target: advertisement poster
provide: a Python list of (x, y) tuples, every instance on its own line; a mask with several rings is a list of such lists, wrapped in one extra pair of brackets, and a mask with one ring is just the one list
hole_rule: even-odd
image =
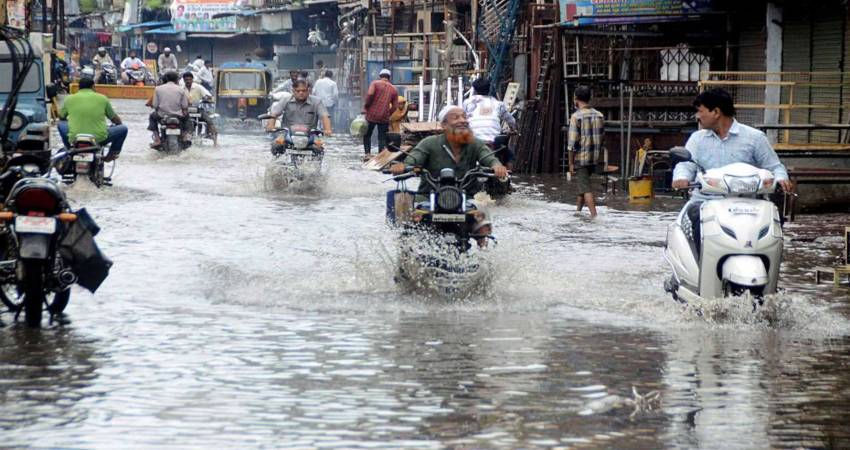
[(687, 14), (697, 14), (710, 11), (712, 0), (560, 0), (561, 14), (561, 21), (573, 26), (592, 25), (641, 23), (667, 21), (684, 20)]
[(239, 1), (213, 0), (175, 0), (170, 7), (172, 17), (171, 21), (175, 30), (182, 31), (232, 32), (237, 30), (236, 25), (236, 16), (230, 16), (216, 19), (212, 18), (215, 14), (234, 11), (239, 9)]
[(8, 26), (15, 28), (22, 29), (26, 29), (26, 4), (25, 0), (10, 0), (6, 2), (7, 22)]

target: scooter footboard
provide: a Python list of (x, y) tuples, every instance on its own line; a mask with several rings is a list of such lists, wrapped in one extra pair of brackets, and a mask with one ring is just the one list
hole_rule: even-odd
[(727, 258), (723, 263), (721, 271), (722, 276), (722, 280), (728, 281), (741, 286), (754, 287), (767, 285), (769, 279), (766, 267), (761, 257), (753, 255), (734, 255)]

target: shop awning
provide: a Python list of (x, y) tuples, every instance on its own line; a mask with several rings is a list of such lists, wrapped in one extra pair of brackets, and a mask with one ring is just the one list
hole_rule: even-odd
[(130, 31), (137, 28), (159, 28), (170, 25), (172, 23), (169, 21), (148, 21), (150, 22), (145, 22), (121, 26), (116, 30), (120, 32), (125, 32)]
[(193, 33), (189, 32), (191, 33), (187, 33), (187, 38), (213, 38), (224, 39), (231, 38), (241, 33)]
[(163, 28), (159, 28), (148, 30), (143, 34), (152, 34), (171, 35), (175, 35), (184, 32), (180, 30), (176, 30), (172, 27), (165, 27)]

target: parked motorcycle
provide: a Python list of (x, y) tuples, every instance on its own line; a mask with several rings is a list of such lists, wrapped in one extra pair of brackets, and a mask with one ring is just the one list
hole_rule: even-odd
[[(301, 125), (294, 125), (289, 128), (276, 128), (270, 151), (274, 157), (272, 164), (267, 168), (266, 181), (267, 189), (272, 190), (285, 189), (293, 183), (316, 179), (320, 176), (323, 168), (324, 149), (321, 137), (323, 132)], [(270, 119), (270, 115), (265, 114), (258, 117), (259, 121)]]
[[(400, 263), (396, 279), (408, 285), (414, 285), (439, 295), (455, 297), (469, 292), (475, 286), (479, 284), (487, 273), (481, 266), (482, 262), (471, 249), (484, 247), (492, 237), (485, 213), (479, 210), (471, 200), (471, 193), (477, 191), (477, 186), (494, 176), (492, 169), (479, 166), (469, 171), (462, 177), (458, 177), (453, 169), (445, 168), (435, 177), (425, 169), (414, 167), (407, 167), (404, 173), (392, 177), (400, 186), (387, 199), (388, 210), (387, 215), (391, 223), (401, 224), (402, 234), (400, 241)], [(396, 199), (397, 194), (413, 200), (413, 193), (405, 190), (404, 181), (419, 176), (420, 182), (428, 185), (430, 193), (427, 200), (411, 205)], [(402, 212), (412, 206), (410, 214)], [(479, 244), (473, 247), (473, 241)]]
[(105, 279), (112, 264), (98, 249), (92, 237), (100, 230), (84, 210), (72, 212), (63, 192), (51, 174), (56, 163), (74, 154), (75, 150), (58, 153), (45, 168), (44, 159), (30, 153), (14, 156), (9, 160), (0, 178), (0, 188), (4, 191), (11, 185), (0, 213), (0, 251), (2, 255), (0, 262), (0, 300), (17, 317), (23, 312), (27, 326), (39, 327), (45, 307), (52, 319), (64, 311), (70, 298), (70, 288), (75, 282), (94, 292)]
[(161, 118), (159, 126), (160, 139), (161, 145), (156, 149), (164, 153), (179, 153), (192, 145), (191, 141), (181, 141), (182, 132), (181, 121), (179, 117), (174, 115)]
[[(755, 308), (762, 303), (763, 297), (776, 292), (782, 256), (783, 238), (778, 208), (766, 197), (776, 189), (773, 173), (744, 163), (734, 163), (723, 167), (707, 170), (699, 169), (696, 182), (690, 187), (701, 189), (702, 194), (717, 194), (718, 198), (704, 201), (699, 207), (700, 233), (695, 237), (693, 227), (686, 210), (682, 211), (675, 222), (668, 227), (664, 256), (672, 268), (672, 276), (663, 286), (676, 300), (687, 302), (716, 298), (749, 298)], [(690, 152), (682, 148), (674, 148), (670, 153), (684, 161), (692, 161)]]
[(109, 144), (102, 147), (98, 144), (95, 136), (88, 134), (78, 134), (72, 144), (73, 154), (62, 171), (62, 181), (67, 184), (72, 184), (81, 176), (86, 176), (97, 187), (108, 186), (112, 186), (111, 174), (107, 176), (105, 172), (104, 156), (108, 153)]

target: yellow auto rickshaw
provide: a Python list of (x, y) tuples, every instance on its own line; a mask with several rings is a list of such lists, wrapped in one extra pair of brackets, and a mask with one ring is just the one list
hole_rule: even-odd
[(237, 62), (229, 62), (221, 65), (218, 71), (216, 87), (216, 96), (217, 112), (224, 117), (244, 119), (249, 118), (255, 118), (259, 115), (266, 113), (270, 105), (269, 100), (269, 92), (272, 78), (271, 73), (265, 65), (259, 63)]

